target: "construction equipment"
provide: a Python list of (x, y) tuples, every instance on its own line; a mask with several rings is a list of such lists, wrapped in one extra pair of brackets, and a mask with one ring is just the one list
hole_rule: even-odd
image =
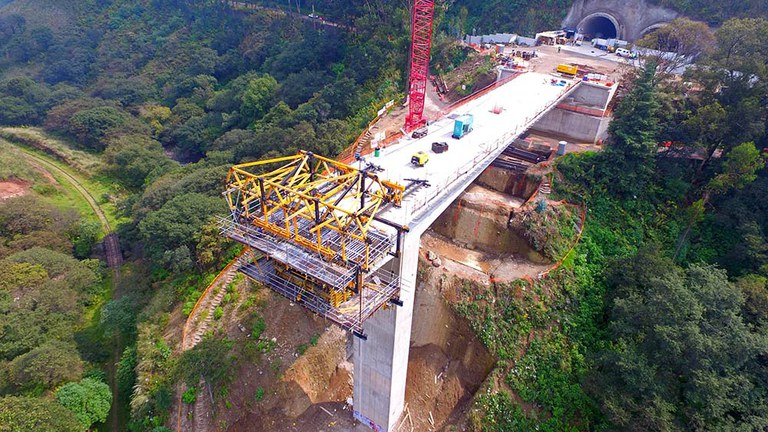
[(427, 163), (429, 159), (429, 155), (423, 151), (419, 151), (412, 156), (411, 161), (412, 164), (417, 166), (422, 167)]
[(456, 139), (460, 139), (473, 130), (473, 117), (471, 114), (467, 114), (455, 119), (454, 125), (454, 129), (452, 137)]
[(448, 151), (449, 147), (447, 143), (445, 142), (433, 142), (431, 147), (433, 152), (439, 154)]
[(578, 72), (578, 67), (574, 65), (566, 64), (559, 64), (557, 67), (557, 72), (568, 75), (576, 75)]
[[(503, 154), (532, 163), (537, 163), (542, 162), (548, 160), (549, 156), (545, 156), (538, 153), (524, 150), (509, 146), (503, 152)], [(551, 149), (550, 152), (551, 155)]]
[(253, 261), (243, 266), (241, 272), (362, 337), (362, 322), (388, 301), (397, 302), (399, 279), (391, 272), (378, 268), (388, 254), (399, 255), (400, 236), (409, 229), (384, 219), (379, 214), (390, 206), (400, 206), (406, 190), (424, 185), (412, 182), (408, 187), (379, 178), (373, 169), (359, 169), (303, 150), (296, 155), (233, 166), (229, 171), (225, 195), (232, 217), (220, 219), (221, 234), (261, 252)]
[(413, 8), (412, 23), (410, 71), (409, 76), (409, 113), (406, 118), (405, 127), (406, 132), (410, 132), (425, 123), (423, 114), (429, 71), (429, 63), (431, 43), (434, 6), (434, 0), (415, 0)]

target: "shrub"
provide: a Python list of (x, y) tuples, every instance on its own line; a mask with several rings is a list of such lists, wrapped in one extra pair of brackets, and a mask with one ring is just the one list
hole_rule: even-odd
[(56, 394), (56, 398), (59, 403), (74, 413), (79, 422), (86, 428), (90, 428), (95, 423), (105, 421), (109, 412), (112, 401), (112, 395), (109, 386), (103, 382), (90, 378), (85, 378), (78, 383), (73, 382), (66, 384), (57, 390)]
[(182, 395), (182, 401), (187, 404), (194, 404), (196, 401), (197, 391), (195, 386), (188, 388)]
[(258, 387), (255, 392), (254, 397), (256, 401), (260, 401), (264, 398), (265, 392), (264, 388), (262, 387)]
[(255, 318), (254, 322), (252, 326), (252, 337), (257, 340), (263, 333), (266, 329), (266, 322), (259, 314), (255, 313), (251, 317)]

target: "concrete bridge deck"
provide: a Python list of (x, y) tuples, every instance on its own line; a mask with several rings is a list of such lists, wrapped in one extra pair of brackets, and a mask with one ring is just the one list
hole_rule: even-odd
[[(437, 202), (443, 200), (458, 186), (462, 191), (498, 156), (505, 147), (529, 128), (545, 113), (554, 106), (576, 87), (577, 82), (568, 79), (565, 86), (552, 85), (551, 80), (562, 80), (551, 75), (529, 72), (521, 75), (500, 87), (462, 106), (448, 116), (430, 125), (428, 135), (416, 140), (407, 138), (401, 139), (399, 143), (382, 150), (380, 158), (370, 157), (368, 161), (384, 168), (379, 177), (404, 184), (409, 183), (404, 179), (424, 179), (429, 181), (430, 187), (417, 189), (408, 195), (400, 208), (390, 208), (379, 215), (394, 222), (409, 226), (413, 231), (421, 222), (435, 219), (442, 210), (435, 208)], [(461, 139), (452, 138), (454, 117), (471, 113), (474, 117), (474, 130)], [(410, 161), (412, 154), (422, 150), (430, 156), (429, 162), (423, 167), (414, 166)], [(432, 142), (445, 142), (449, 144), (449, 150), (438, 155), (431, 151)], [(499, 114), (494, 113), (494, 108), (502, 108)]]

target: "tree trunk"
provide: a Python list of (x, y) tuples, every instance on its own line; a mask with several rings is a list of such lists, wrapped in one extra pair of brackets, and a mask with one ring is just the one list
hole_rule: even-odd
[(693, 183), (695, 184), (700, 178), (702, 174), (704, 169), (709, 163), (713, 157), (718, 148), (720, 147), (721, 143), (718, 143), (711, 146), (707, 149), (707, 156), (699, 165), (694, 175)]

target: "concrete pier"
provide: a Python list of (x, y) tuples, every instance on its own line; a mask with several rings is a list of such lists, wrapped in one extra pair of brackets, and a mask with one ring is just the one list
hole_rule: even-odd
[(355, 376), (353, 394), (355, 418), (377, 432), (392, 432), (403, 412), (411, 328), (413, 315), (420, 237), (420, 233), (410, 233), (404, 236), (400, 258), (394, 260), (401, 279), (400, 299), (404, 306), (389, 305), (386, 309), (380, 310), (364, 323), (364, 330), (368, 340), (355, 338), (353, 355)]
[[(397, 273), (401, 279), (399, 296), (402, 306), (391, 304), (379, 310), (363, 323), (363, 329), (366, 339), (355, 338), (353, 344), (354, 375), (353, 416), (363, 424), (378, 432), (394, 432), (403, 414), (420, 242), (421, 235), (456, 198), (516, 139), (583, 84), (569, 81), (567, 86), (553, 86), (548, 75), (527, 73), (461, 106), (455, 114), (474, 114), (475, 130), (459, 141), (452, 138), (454, 119), (446, 117), (430, 124), (428, 136), (415, 140), (406, 138), (382, 151), (376, 162), (382, 169), (381, 177), (405, 183), (411, 179), (427, 179), (431, 187), (422, 187), (407, 195), (399, 207), (390, 207), (380, 214), (385, 219), (410, 229), (401, 236), (400, 257), (386, 264), (387, 268)], [(429, 153), (431, 142), (448, 141), (452, 149), (442, 154), (432, 154), (430, 163), (423, 167), (417, 167), (410, 163), (413, 153), (420, 150)]]

